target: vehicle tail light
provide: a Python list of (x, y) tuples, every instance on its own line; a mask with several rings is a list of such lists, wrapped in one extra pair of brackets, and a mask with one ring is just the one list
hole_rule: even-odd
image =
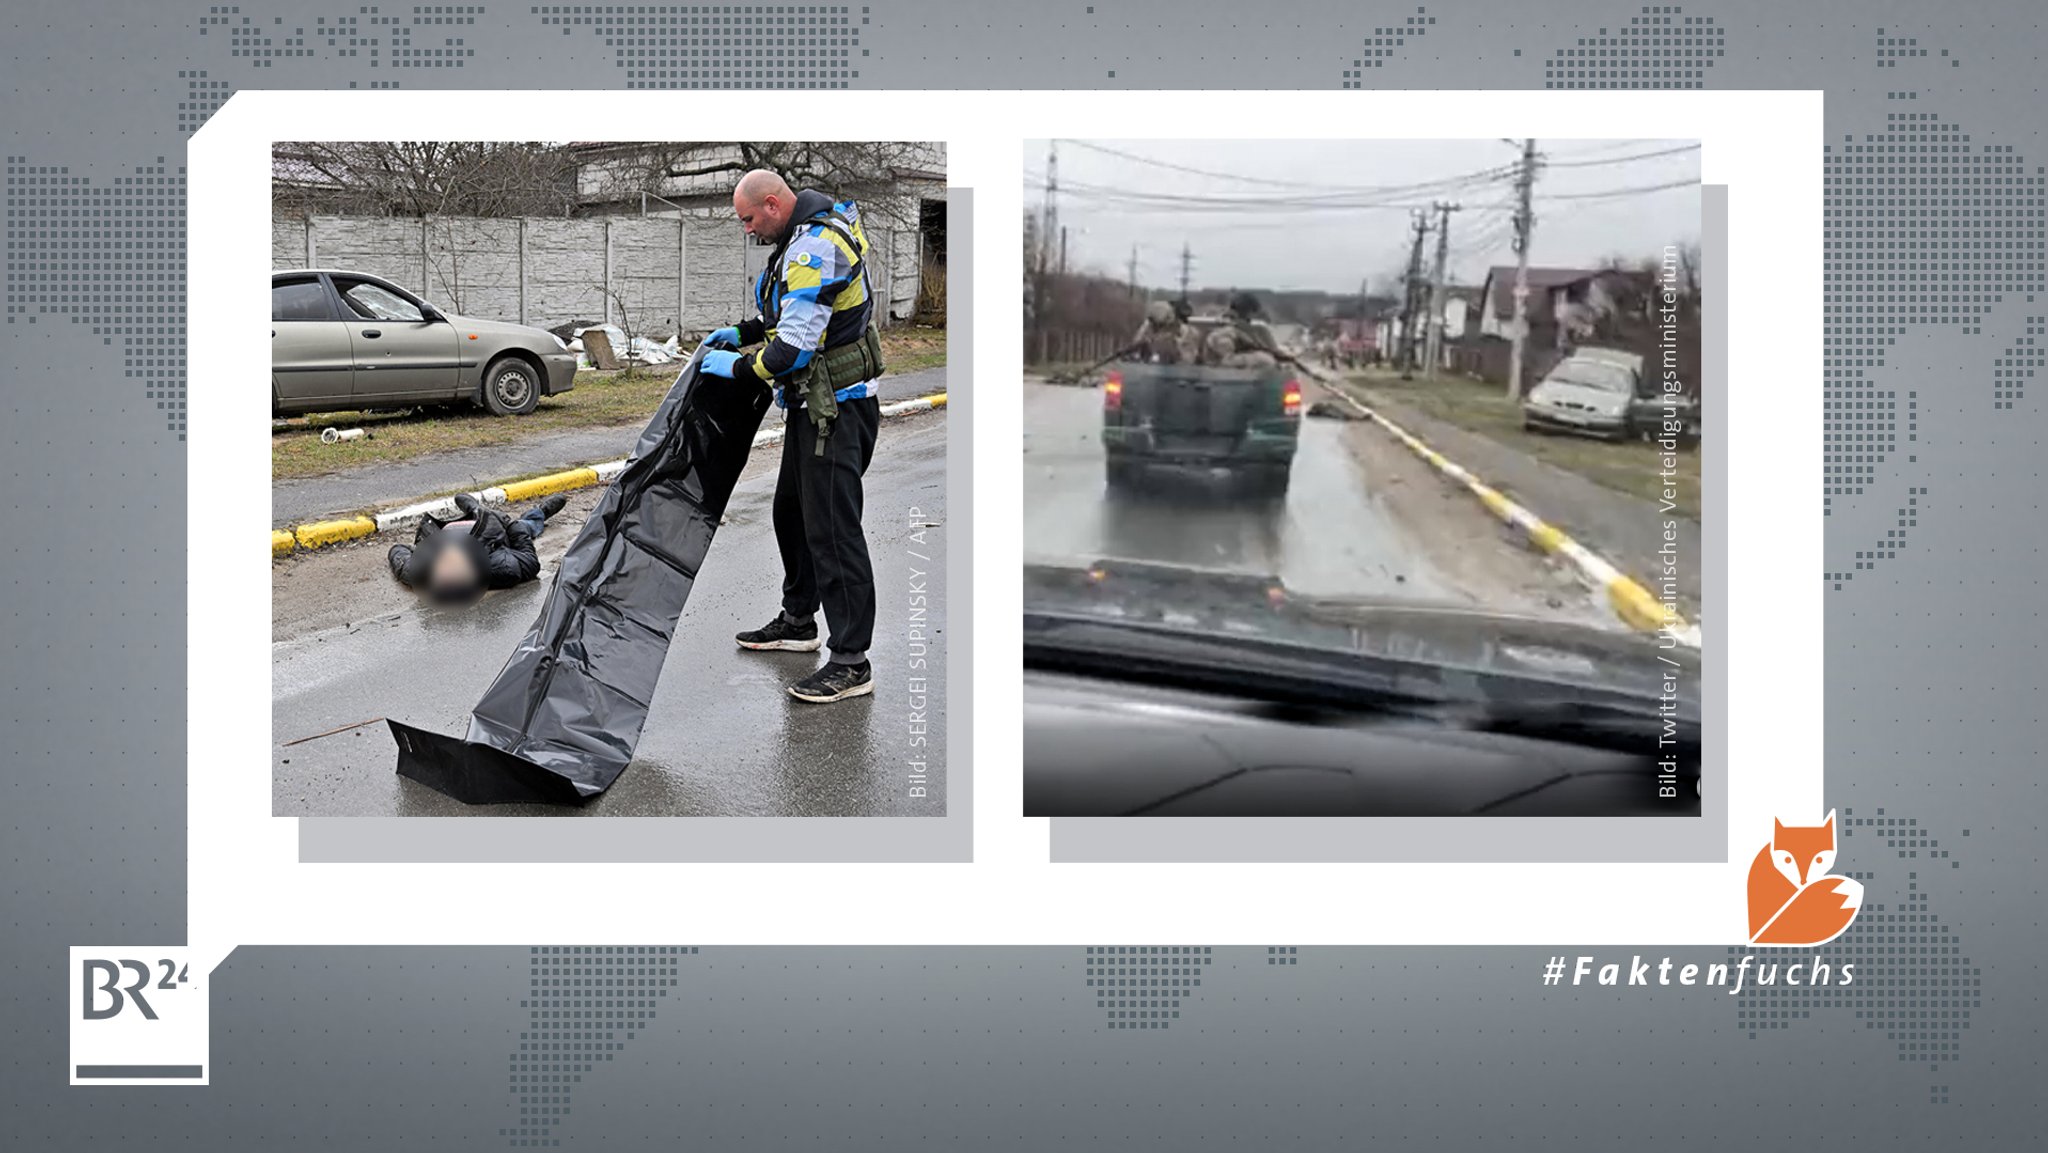
[(1299, 416), (1302, 406), (1302, 392), (1300, 382), (1295, 379), (1290, 379), (1285, 384), (1282, 398), (1284, 415), (1291, 416)]
[(1123, 382), (1120, 373), (1109, 373), (1103, 385), (1103, 406), (1106, 411), (1121, 411)]

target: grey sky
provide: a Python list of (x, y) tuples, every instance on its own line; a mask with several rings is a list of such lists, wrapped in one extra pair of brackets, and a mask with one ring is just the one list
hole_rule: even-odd
[[(1135, 243), (1140, 283), (1155, 286), (1177, 284), (1183, 241), (1194, 251), (1192, 283), (1197, 287), (1238, 286), (1356, 292), (1363, 277), (1382, 293), (1406, 264), (1412, 237), (1409, 208), (1442, 199), (1464, 206), (1451, 217), (1449, 266), (1453, 283), (1478, 284), (1491, 264), (1513, 264), (1511, 217), (1514, 189), (1510, 172), (1520, 149), (1499, 140), (1102, 140), (1058, 142), (1059, 221), (1067, 229), (1069, 266), (1123, 278)], [(1691, 140), (1558, 139), (1536, 142), (1544, 161), (1535, 185), (1535, 236), (1530, 263), (1556, 266), (1591, 265), (1610, 255), (1650, 258), (1666, 244), (1698, 240), (1700, 151)], [(1048, 140), (1024, 142), (1025, 205), (1034, 214), (1043, 206)], [(1246, 179), (1231, 179), (1174, 170), (1096, 151), (1090, 144), (1154, 161)], [(1607, 198), (1563, 199), (1568, 196), (1679, 183), (1687, 186)], [(1434, 232), (1425, 240), (1425, 268), (1434, 256)]]

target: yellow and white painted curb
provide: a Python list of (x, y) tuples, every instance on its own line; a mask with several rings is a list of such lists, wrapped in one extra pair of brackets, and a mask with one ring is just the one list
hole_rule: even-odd
[(1325, 381), (1329, 392), (1369, 420), (1384, 428), (1438, 471), (1465, 486), (1496, 516), (1521, 531), (1544, 553), (1566, 557), (1580, 580), (1605, 598), (1609, 608), (1626, 624), (1640, 631), (1668, 635), (1681, 644), (1697, 649), (1701, 642), (1699, 626), (1666, 607), (1651, 591), (1563, 532), (1510, 499), (1331, 382)]
[[(377, 513), (308, 523), (272, 532), (273, 559), (286, 556), (298, 549), (309, 550), (385, 532), (412, 528), (427, 514), (446, 520), (460, 516), (452, 495)], [(525, 502), (549, 495), (610, 483), (626, 468), (626, 458), (490, 487), (469, 494), (485, 506)], [(944, 408), (948, 400), (944, 392), (881, 406), (880, 413), (884, 418)], [(756, 449), (783, 441), (783, 425), (759, 431), (752, 442)]]

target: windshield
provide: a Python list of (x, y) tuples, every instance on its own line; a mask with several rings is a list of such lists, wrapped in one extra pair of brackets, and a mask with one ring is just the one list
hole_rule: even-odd
[[(1660, 329), (1629, 269), (1659, 267), (1665, 249), (1697, 235), (1696, 209), (1585, 240), (1589, 250), (1533, 252), (1521, 389), (1509, 388), (1508, 290), (1518, 267), (1510, 232), (1476, 245), (1432, 292), (1426, 237), (1420, 291), (1408, 292), (1405, 268), (1358, 283), (1356, 261), (1319, 259), (1332, 233), (1282, 235), (1241, 211), (1187, 235), (1189, 282), (1181, 283), (1184, 221), (1160, 207), (1176, 232), (1159, 248), (1142, 204), (1067, 230), (1068, 252), (1043, 248), (1043, 220), (1027, 218), (1021, 415), (1024, 463), (1021, 521), (1027, 644), (1138, 644), (1136, 630), (1190, 639), (1147, 659), (1181, 661), (1202, 648), (1238, 657), (1245, 643), (1470, 669), (1655, 696), (1661, 686), (1655, 611), (1688, 628), (1700, 606), (1697, 445), (1659, 448), (1661, 414), (1568, 389), (1540, 406), (1525, 403), (1539, 382), (1628, 397), (1636, 383), (1625, 357), (1664, 359)], [(1355, 168), (1359, 185), (1421, 184), (1499, 162), (1497, 141), (1360, 141), (1205, 141), (1196, 168), (1262, 177), (1299, 163), (1328, 185)], [(1183, 156), (1193, 143), (1119, 140), (1105, 151), (1057, 141), (1060, 164), (1086, 167), (1092, 187), (1150, 188), (1157, 174), (1114, 154)], [(1698, 307), (1685, 289), (1675, 310), (1678, 365), (1697, 365)], [(1184, 303), (1195, 340), (1148, 329), (1147, 306)], [(1263, 344), (1214, 319), (1233, 309), (1257, 316)], [(1431, 299), (1487, 301), (1424, 324)], [(1632, 580), (1624, 618), (1602, 574), (1619, 571)], [(1259, 198), (1255, 182), (1213, 192), (1234, 204)], [(1564, 349), (1609, 348), (1608, 359), (1558, 357)], [(1447, 694), (1478, 689), (1447, 675), (1434, 684)], [(1054, 142), (1026, 146), (1036, 167)], [(1453, 241), (1471, 216), (1449, 218)]]
[(1570, 360), (1561, 365), (1547, 378), (1547, 382), (1578, 386), (1612, 393), (1628, 393), (1634, 390), (1634, 374), (1619, 365), (1586, 360)]

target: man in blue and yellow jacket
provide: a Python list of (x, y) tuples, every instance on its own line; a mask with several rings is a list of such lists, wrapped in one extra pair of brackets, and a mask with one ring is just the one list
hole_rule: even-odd
[(711, 333), (702, 371), (771, 387), (788, 420), (773, 507), (773, 523), (784, 570), (782, 611), (767, 625), (735, 637), (743, 649), (813, 652), (822, 647), (815, 618), (821, 607), (830, 630), (828, 662), (787, 690), (800, 700), (823, 703), (872, 693), (872, 671), (867, 659), (876, 613), (873, 574), (863, 527), (863, 476), (872, 458), (880, 417), (876, 392), (883, 365), (868, 273), (868, 246), (856, 205), (810, 190), (794, 192), (778, 174), (757, 168), (741, 178), (733, 194), (734, 209), (748, 234), (775, 249), (754, 288), (759, 316)]

